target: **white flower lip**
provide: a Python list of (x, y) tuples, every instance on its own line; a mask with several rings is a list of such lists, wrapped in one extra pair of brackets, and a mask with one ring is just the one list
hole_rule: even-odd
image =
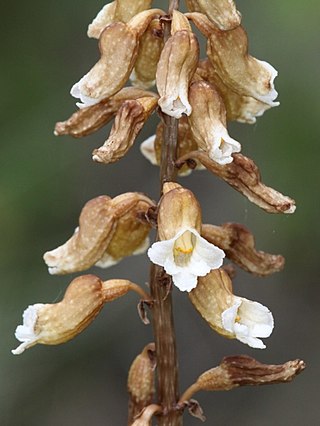
[(15, 355), (22, 354), (27, 348), (34, 345), (38, 341), (39, 336), (35, 334), (34, 328), (38, 317), (38, 313), (40, 309), (45, 305), (40, 303), (38, 304), (31, 305), (23, 312), (23, 325), (19, 325), (16, 329), (15, 336), (22, 344), (11, 352)]
[(161, 109), (164, 113), (177, 119), (180, 119), (182, 116), (184, 114), (188, 116), (191, 114), (192, 110), (191, 106), (188, 101), (187, 97), (182, 95), (171, 96), (167, 95), (159, 99), (158, 103)]
[(142, 142), (140, 146), (140, 150), (143, 156), (148, 160), (149, 160), (152, 165), (158, 165), (155, 152), (154, 144), (156, 137), (156, 135), (152, 135), (144, 141)]
[(211, 148), (209, 152), (209, 157), (214, 161), (221, 165), (230, 164), (233, 160), (232, 154), (236, 153), (241, 151), (241, 147), (240, 143), (233, 139), (229, 136), (227, 131), (223, 126), (217, 133), (216, 129), (213, 138), (213, 143)]
[(239, 297), (235, 297), (235, 303), (221, 314), (223, 327), (228, 331), (234, 334), (235, 338), (253, 348), (263, 349), (266, 347), (259, 337), (265, 338), (270, 336), (273, 330), (274, 324), (273, 316), (267, 307), (257, 302), (255, 302)]
[[(179, 230), (175, 237), (169, 240), (160, 241), (153, 244), (148, 251), (148, 255), (151, 261), (154, 263), (164, 267), (165, 271), (172, 276), (173, 282), (181, 291), (190, 291), (197, 286), (197, 277), (206, 275), (213, 269), (217, 269), (222, 265), (225, 254), (222, 250), (205, 240), (195, 229), (186, 227)], [(182, 266), (177, 265), (174, 258), (174, 245), (176, 240), (187, 231), (190, 231), (196, 238), (196, 242), (192, 253), (189, 260), (186, 265)]]
[(81, 89), (81, 86), (84, 81), (86, 77), (86, 75), (80, 79), (79, 82), (75, 83), (72, 87), (70, 91), (71, 96), (72, 96), (81, 100), (81, 102), (77, 102), (76, 104), (80, 109), (94, 105), (100, 102), (103, 98), (99, 98), (99, 99), (92, 98), (84, 94)]
[(256, 59), (270, 74), (270, 90), (266, 95), (260, 96), (256, 96), (257, 99), (271, 106), (271, 107), (280, 105), (279, 104), (279, 102), (274, 102), (278, 95), (278, 92), (275, 90), (274, 81), (278, 74), (278, 72), (272, 65), (265, 61), (260, 60)]

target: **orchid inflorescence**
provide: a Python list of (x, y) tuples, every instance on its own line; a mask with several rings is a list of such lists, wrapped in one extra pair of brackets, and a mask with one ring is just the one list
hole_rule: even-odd
[[(168, 283), (187, 293), (193, 305), (210, 327), (221, 335), (259, 349), (266, 348), (262, 339), (270, 336), (274, 326), (273, 315), (266, 306), (233, 294), (231, 264), (222, 266), (225, 259), (256, 276), (265, 276), (283, 269), (284, 257), (256, 250), (253, 234), (241, 224), (227, 223), (220, 226), (202, 223), (201, 206), (192, 191), (175, 182), (176, 175), (183, 176), (195, 169), (206, 169), (223, 180), (268, 213), (291, 214), (296, 209), (294, 200), (263, 184), (257, 167), (252, 160), (239, 153), (242, 145), (228, 134), (227, 125), (231, 120), (251, 124), (267, 110), (278, 105), (274, 82), (277, 72), (270, 64), (252, 57), (248, 52), (248, 37), (241, 23), (241, 16), (232, 0), (186, 0), (187, 13), (178, 12), (178, 1), (168, 12), (152, 8), (151, 0), (116, 0), (105, 5), (88, 27), (88, 37), (99, 39), (100, 59), (71, 89), (71, 95), (79, 99), (77, 111), (67, 120), (56, 124), (55, 134), (83, 137), (93, 133), (114, 119), (109, 138), (91, 154), (94, 161), (106, 164), (119, 161), (130, 149), (150, 115), (157, 111), (160, 118), (155, 134), (141, 144), (141, 153), (153, 164), (163, 166), (169, 159), (163, 154), (168, 146), (168, 118), (176, 125), (174, 172), (162, 180), (162, 193), (159, 203), (138, 192), (125, 193), (113, 198), (103, 195), (86, 202), (73, 235), (62, 245), (43, 254), (50, 274), (66, 274), (83, 271), (93, 266), (108, 268), (126, 257), (146, 252), (162, 278), (157, 280), (157, 273), (150, 280), (151, 294), (129, 280), (115, 279), (104, 281), (93, 275), (82, 275), (71, 282), (62, 301), (52, 304), (39, 303), (29, 306), (23, 315), (23, 325), (17, 326), (16, 335), (21, 344), (13, 353), (18, 354), (37, 344), (54, 345), (68, 341), (89, 325), (106, 304), (134, 290), (140, 297), (140, 314), (143, 318), (144, 303), (154, 314), (154, 325), (158, 320), (155, 309), (159, 302), (151, 286), (164, 286)], [(201, 407), (190, 397), (200, 390), (227, 390), (243, 385), (255, 385), (289, 381), (305, 367), (303, 361), (295, 360), (278, 366), (261, 364), (245, 355), (225, 358), (219, 366), (202, 374), (178, 400), (172, 402), (178, 419), (186, 407), (192, 415), (204, 418)], [(130, 369), (128, 383), (131, 404), (130, 425), (149, 425), (154, 415), (161, 419), (169, 414), (159, 395), (156, 401), (154, 383), (161, 355), (157, 344), (149, 343), (135, 360)], [(192, 26), (196, 27), (207, 40), (207, 58), (199, 59), (199, 43)], [(157, 229), (157, 240), (150, 246), (149, 234), (153, 227)], [(151, 91), (155, 84), (158, 91)]]

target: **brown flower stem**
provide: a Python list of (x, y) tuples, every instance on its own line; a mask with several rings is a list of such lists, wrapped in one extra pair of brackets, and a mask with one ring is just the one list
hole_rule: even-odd
[[(172, 301), (171, 290), (172, 282), (171, 277), (165, 274), (163, 268), (152, 264), (151, 271), (150, 288), (152, 297), (154, 301), (152, 310), (153, 314), (153, 321), (152, 321), (156, 347), (157, 367), (157, 393), (158, 399), (157, 403), (161, 405), (162, 409), (162, 413), (158, 418), (158, 426), (182, 426), (182, 413), (175, 408), (179, 399), (178, 378), (178, 368), (175, 331), (174, 327)], [(175, 166), (178, 130), (178, 120), (163, 114), (164, 130), (164, 142), (162, 147), (160, 171), (161, 188), (166, 181), (175, 181), (176, 175), (176, 168)], [(168, 20), (164, 22), (165, 28), (165, 42), (170, 36), (171, 22)], [(173, 10), (178, 8), (179, 1), (175, 0), (171, 0), (169, 6), (169, 16)]]

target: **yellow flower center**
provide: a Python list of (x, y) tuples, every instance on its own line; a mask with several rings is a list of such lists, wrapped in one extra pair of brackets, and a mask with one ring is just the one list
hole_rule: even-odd
[(174, 257), (175, 263), (179, 266), (183, 266), (187, 265), (192, 255), (195, 245), (196, 241), (196, 237), (189, 231), (185, 231), (175, 242), (173, 250)]

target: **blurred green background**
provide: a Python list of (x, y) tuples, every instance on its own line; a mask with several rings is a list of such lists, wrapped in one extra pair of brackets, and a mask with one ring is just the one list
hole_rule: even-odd
[[(126, 375), (131, 362), (144, 345), (152, 340), (151, 329), (141, 324), (136, 311), (137, 299), (133, 294), (108, 305), (93, 324), (81, 335), (67, 344), (55, 347), (36, 346), (20, 356), (11, 355), (10, 350), (19, 344), (14, 337), (14, 329), (21, 321), (21, 314), (28, 305), (38, 302), (51, 303), (59, 300), (72, 277), (49, 276), (42, 258), (44, 252), (64, 242), (76, 227), (79, 213), (86, 201), (100, 194), (117, 195), (123, 192), (138, 190), (156, 198), (158, 193), (158, 171), (139, 154), (139, 143), (151, 134), (156, 117), (143, 130), (136, 144), (123, 160), (108, 167), (91, 162), (91, 151), (105, 140), (109, 128), (83, 140), (53, 137), (54, 122), (67, 118), (75, 109), (74, 100), (69, 95), (69, 89), (92, 65), (98, 57), (97, 42), (86, 37), (86, 26), (105, 3), (101, 1), (76, 0), (48, 2), (35, 0), (31, 2), (7, 2), (2, 4), (2, 65), (0, 69), (1, 105), (0, 229), (1, 259), (1, 335), (0, 426), (51, 426), (126, 425)], [(276, 82), (281, 106), (268, 112), (253, 126), (237, 124), (230, 125), (230, 134), (242, 143), (244, 153), (253, 158), (259, 166), (265, 183), (296, 199), (298, 207), (293, 216), (267, 215), (226, 185), (205, 172), (196, 173), (180, 182), (194, 191), (202, 204), (204, 221), (218, 224), (228, 221), (243, 223), (255, 233), (258, 248), (274, 253), (282, 253), (286, 258), (286, 270), (268, 278), (258, 279), (240, 271), (234, 281), (235, 293), (263, 303), (273, 311), (276, 327), (264, 351), (254, 350), (236, 341), (228, 341), (212, 332), (193, 309), (185, 294), (175, 292), (174, 297), (181, 379), (181, 389), (185, 389), (201, 372), (216, 365), (224, 355), (248, 354), (268, 363), (282, 363), (289, 359), (304, 358), (309, 368), (291, 384), (257, 388), (244, 388), (227, 393), (197, 395), (208, 418), (207, 425), (282, 426), (318, 425), (320, 421), (319, 394), (319, 258), (319, 142), (319, 76), (320, 66), (319, 31), (320, 5), (318, 0), (303, 2), (297, 0), (237, 1), (250, 39), (250, 53), (273, 64), (280, 71)], [(103, 278), (129, 278), (142, 284), (148, 281), (147, 259), (145, 255), (127, 259), (107, 270), (92, 270)], [(185, 425), (197, 425), (198, 421), (185, 415)]]

